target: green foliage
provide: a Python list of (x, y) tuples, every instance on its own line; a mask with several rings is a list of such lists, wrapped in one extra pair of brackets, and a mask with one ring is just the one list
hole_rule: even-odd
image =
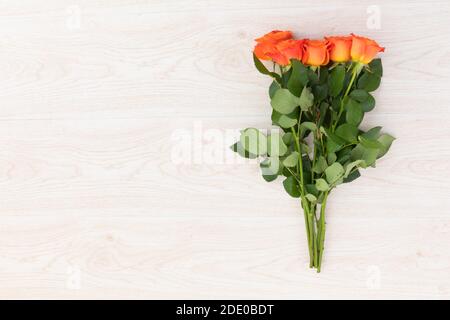
[(381, 59), (377, 58), (379, 59), (375, 59), (370, 62), (368, 67), (370, 71), (371, 72), (381, 78), (383, 74), (383, 71)]
[(268, 75), (275, 79), (278, 83), (281, 83), (281, 76), (274, 72), (270, 72), (258, 58), (253, 53), (253, 58), (256, 69), (261, 73), (265, 75)]
[(335, 153), (333, 152), (329, 152), (327, 155), (327, 159), (328, 165), (330, 165), (334, 163), (337, 159), (337, 157)]
[(359, 79), (357, 84), (357, 88), (365, 90), (367, 92), (371, 92), (376, 90), (379, 86), (381, 82), (381, 79), (383, 72), (382, 64), (380, 59), (375, 59), (364, 69), (363, 73)]
[(284, 129), (287, 129), (296, 125), (298, 120), (298, 112), (295, 111), (289, 114), (282, 114), (274, 110), (273, 109), (271, 118), (273, 123), (273, 124), (277, 125)]
[[(283, 183), (287, 192), (292, 196), (299, 197), (302, 191), (307, 202), (320, 203), (325, 194), (340, 183), (353, 181), (360, 176), (359, 169), (374, 166), (377, 159), (381, 158), (389, 149), (394, 139), (391, 135), (381, 133), (381, 127), (374, 127), (364, 132), (359, 127), (364, 117), (364, 113), (372, 111), (375, 106), (375, 100), (370, 93), (378, 88), (383, 72), (381, 60), (377, 58), (365, 67), (356, 64), (350, 67), (340, 64), (311, 68), (294, 59), (282, 74), (269, 71), (260, 60), (254, 57), (255, 66), (260, 72), (273, 78), (269, 91), (272, 109), (271, 122), (283, 130), (267, 136), (255, 128), (249, 128), (242, 131), (239, 141), (232, 146), (232, 150), (244, 157), (254, 159), (260, 156), (268, 157), (260, 164), (265, 181), (274, 181), (278, 175), (287, 176)], [(304, 192), (299, 182), (302, 178), (304, 182)]]
[(374, 164), (377, 158), (378, 153), (378, 149), (374, 148), (367, 148), (365, 147), (361, 144), (357, 144), (355, 148), (351, 151), (351, 160), (355, 161), (358, 160), (364, 160), (365, 166), (361, 166), (364, 168), (368, 166), (370, 166)]
[(298, 97), (294, 96), (288, 89), (281, 88), (276, 91), (271, 101), (271, 104), (274, 110), (282, 114), (289, 114), (293, 112), (295, 108), (299, 105), (300, 102)]
[(320, 178), (316, 180), (316, 184), (315, 185), (318, 190), (324, 192), (329, 190), (329, 186), (327, 182), (327, 181), (322, 178)]
[(345, 123), (341, 125), (336, 129), (335, 134), (343, 139), (347, 142), (349, 143), (353, 143), (357, 141), (358, 131), (359, 133), (358, 127), (350, 123)]
[(352, 99), (348, 99), (348, 101), (346, 105), (346, 122), (347, 122), (356, 126), (359, 126), (363, 118), (364, 113), (361, 106), (357, 101)]
[(283, 165), (286, 167), (290, 168), (294, 167), (298, 165), (299, 155), (299, 153), (295, 151), (293, 152), (283, 160)]
[[(254, 56), (256, 67), (260, 72), (273, 78), (269, 91), (272, 124), (280, 128), (278, 132), (273, 131), (267, 136), (255, 128), (248, 128), (242, 131), (239, 141), (232, 145), (231, 149), (243, 157), (250, 159), (262, 157), (260, 164), (262, 178), (269, 182), (276, 180), (278, 176), (283, 176), (283, 187), (291, 197), (301, 198), (301, 204), (305, 212), (308, 229), (322, 233), (324, 227), (318, 215), (314, 218), (317, 208), (325, 205), (330, 192), (340, 184), (352, 182), (361, 176), (360, 170), (370, 167), (375, 167), (377, 161), (387, 153), (394, 140), (393, 136), (381, 132), (381, 127), (376, 126), (368, 130), (359, 128), (366, 113), (372, 111), (375, 106), (375, 99), (371, 93), (379, 87), (383, 72), (381, 60), (376, 59), (366, 66), (354, 63), (340, 64), (331, 63), (327, 66), (316, 68), (306, 66), (297, 60), (292, 60), (290, 66), (282, 68), (283, 74), (270, 71)], [(318, 235), (312, 234), (314, 241), (318, 242)], [(313, 249), (315, 244), (311, 242), (309, 247)]]
[(378, 153), (377, 158), (380, 158), (386, 154), (390, 148), (390, 147), (392, 143), (395, 139), (394, 137), (388, 134), (382, 134), (377, 140), (382, 146), (382, 148), (380, 148)]
[(361, 89), (357, 89), (352, 91), (349, 96), (353, 99), (359, 102), (363, 102), (367, 99), (369, 95), (366, 91)]
[(344, 85), (345, 73), (345, 67), (342, 65), (338, 65), (332, 70), (330, 75), (328, 79), (328, 83), (329, 91), (330, 96), (335, 97), (342, 91)]
[(275, 79), (271, 84), (269, 88), (269, 95), (270, 99), (272, 99), (276, 91), (282, 87), (280, 85)]
[(313, 168), (312, 167), (314, 173), (320, 174), (324, 172), (327, 169), (328, 165), (327, 161), (324, 156), (323, 157), (322, 155), (318, 157), (316, 162), (314, 163)]
[(343, 183), (348, 183), (353, 181), (360, 177), (361, 175), (359, 171), (360, 170), (354, 170), (356, 171), (352, 171), (345, 179), (344, 177)]
[(308, 87), (304, 87), (301, 94), (299, 99), (298, 102), (302, 111), (308, 111), (310, 107), (312, 107), (314, 100), (314, 96), (311, 92), (311, 91)]
[(378, 126), (373, 128), (372, 128), (366, 132), (361, 135), (363, 137), (367, 139), (373, 140), (378, 139), (379, 135), (380, 137), (380, 132), (382, 128), (383, 127)]
[(317, 125), (315, 123), (306, 121), (307, 122), (302, 122), (300, 126), (301, 128), (301, 129), (305, 130), (316, 131), (317, 129)]
[(326, 179), (329, 184), (331, 185), (338, 184), (344, 176), (344, 172), (345, 172), (343, 167), (339, 162), (335, 162), (325, 170)]
[(317, 201), (317, 197), (314, 195), (310, 193), (309, 193), (305, 195), (306, 199), (313, 204), (315, 204)]
[(377, 140), (373, 140), (366, 138), (363, 136), (359, 136), (358, 138), (362, 146), (363, 146), (370, 149), (379, 149), (383, 148), (383, 145), (379, 142)]
[(287, 82), (287, 87), (291, 93), (295, 95), (296, 96), (300, 96), (301, 93), (303, 89), (307, 84), (309, 80), (308, 77), (308, 71), (307, 67), (304, 66), (301, 61), (297, 60), (292, 60), (292, 65), (291, 67), (292, 71), (289, 79)]
[(348, 178), (352, 171), (353, 170), (359, 166), (363, 167), (367, 166), (366, 165), (364, 161), (365, 160), (356, 160), (346, 165), (345, 169), (344, 178)]
[(295, 198), (299, 198), (300, 196), (300, 189), (297, 181), (293, 176), (289, 176), (283, 181), (283, 185), (287, 193), (291, 196)]
[(314, 98), (316, 102), (320, 102), (326, 99), (328, 94), (328, 86), (325, 84), (320, 84), (312, 87), (312, 91)]
[(364, 112), (369, 112), (373, 110), (375, 106), (375, 100), (373, 96), (369, 93), (368, 94), (366, 100), (365, 100), (360, 103), (362, 108)]

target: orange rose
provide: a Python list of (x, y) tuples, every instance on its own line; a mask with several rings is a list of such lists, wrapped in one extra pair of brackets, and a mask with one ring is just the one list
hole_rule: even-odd
[(313, 66), (319, 66), (328, 64), (329, 60), (329, 56), (328, 45), (325, 40), (304, 40), (304, 51), (302, 59), (302, 63)]
[(277, 49), (276, 50), (276, 45), (272, 43), (259, 43), (255, 46), (254, 50), (254, 54), (261, 60), (271, 60), (274, 55), (279, 53)]
[(273, 43), (275, 44), (281, 41), (285, 40), (292, 39), (292, 32), (290, 31), (283, 31), (275, 30), (268, 33), (266, 34), (262, 37), (255, 39), (256, 42), (261, 43)]
[(292, 33), (289, 31), (281, 31), (275, 30), (255, 40), (257, 44), (254, 49), (254, 54), (261, 60), (269, 60), (276, 59), (281, 62), (285, 61), (276, 47), (278, 43), (292, 38)]
[(332, 37), (326, 37), (326, 39), (330, 45), (330, 59), (335, 62), (344, 62), (349, 61), (351, 57), (352, 37), (348, 36), (334, 36)]
[(290, 59), (294, 59), (301, 60), (302, 56), (303, 46), (303, 40), (296, 40), (290, 39), (278, 43), (276, 46), (276, 52), (267, 53), (272, 57), (273, 61), (280, 65), (285, 66), (290, 64)]
[(351, 57), (353, 61), (362, 63), (367, 64), (371, 62), (378, 52), (384, 52), (384, 48), (379, 46), (375, 41), (370, 39), (352, 34), (352, 38)]

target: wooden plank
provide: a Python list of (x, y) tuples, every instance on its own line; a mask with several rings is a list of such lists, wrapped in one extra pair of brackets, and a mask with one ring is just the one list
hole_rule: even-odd
[[(0, 3), (0, 98), (0, 298), (269, 298), (450, 298), (449, 256), (450, 226), (450, 173), (449, 160), (450, 113), (448, 44), (450, 3), (444, 0), (418, 1), (377, 1), (381, 28), (367, 28), (371, 1), (284, 1), (280, 3), (267, 0), (233, 1), (94, 0), (77, 4), (68, 0), (20, 1), (5, 0)], [(364, 127), (379, 125), (397, 138), (389, 154), (353, 184), (340, 186), (329, 198), (325, 264), (320, 276), (308, 269), (304, 228), (298, 201), (286, 195), (279, 181), (266, 184), (260, 176), (257, 162), (239, 159), (228, 149), (239, 129), (247, 127), (270, 128), (270, 112), (267, 94), (269, 80), (255, 72), (250, 55), (254, 38), (275, 28), (295, 30), (299, 37), (353, 32), (373, 37), (385, 46), (383, 84), (377, 92), (377, 108), (364, 119)]]

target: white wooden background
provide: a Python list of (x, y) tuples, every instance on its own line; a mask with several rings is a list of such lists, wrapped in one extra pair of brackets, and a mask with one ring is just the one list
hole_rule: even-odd
[[(368, 1), (264, 0), (233, 1), (193, 0), (1, 0), (0, 13), (0, 298), (450, 298), (450, 39), (449, 0)], [(383, 84), (377, 92), (377, 107), (365, 120), (365, 126), (380, 125), (397, 138), (389, 154), (354, 183), (339, 187), (329, 199), (328, 226), (323, 272), (319, 275), (309, 269), (303, 221), (297, 200), (287, 197), (279, 181), (265, 184), (255, 163), (223, 162), (218, 158), (231, 141), (221, 143), (219, 138), (228, 130), (254, 126), (264, 128), (270, 126), (267, 90), (270, 80), (258, 74), (252, 65), (251, 52), (254, 38), (273, 29), (293, 29), (300, 38), (353, 32), (375, 38), (385, 47)], [(174, 149), (188, 145), (173, 138), (179, 133), (191, 134), (193, 161), (173, 162)], [(366, 22), (380, 12), (380, 27)], [(219, 156), (211, 159), (211, 150)]]

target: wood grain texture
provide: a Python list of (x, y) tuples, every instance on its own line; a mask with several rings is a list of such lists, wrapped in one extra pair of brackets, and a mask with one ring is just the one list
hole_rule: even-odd
[[(308, 298), (450, 298), (450, 143), (450, 86), (449, 1), (346, 1), (343, 5), (333, 1), (216, 1), (110, 0), (72, 1), (60, 0), (20, 1), (5, 0), (0, 5), (0, 298)], [(269, 81), (254, 70), (250, 52), (255, 37), (275, 28), (296, 30), (299, 37), (354, 32), (373, 37), (385, 46), (383, 84), (377, 92), (377, 108), (364, 119), (364, 126), (381, 125), (397, 138), (389, 154), (353, 184), (341, 186), (330, 197), (323, 273), (319, 275), (308, 269), (306, 240), (298, 200), (287, 197), (279, 181), (269, 184), (262, 180), (256, 162), (239, 160), (227, 149), (238, 129), (248, 127), (270, 128), (267, 92)], [(366, 24), (370, 4), (379, 6), (382, 28), (370, 30)], [(190, 152), (181, 164), (173, 160), (185, 146)]]

